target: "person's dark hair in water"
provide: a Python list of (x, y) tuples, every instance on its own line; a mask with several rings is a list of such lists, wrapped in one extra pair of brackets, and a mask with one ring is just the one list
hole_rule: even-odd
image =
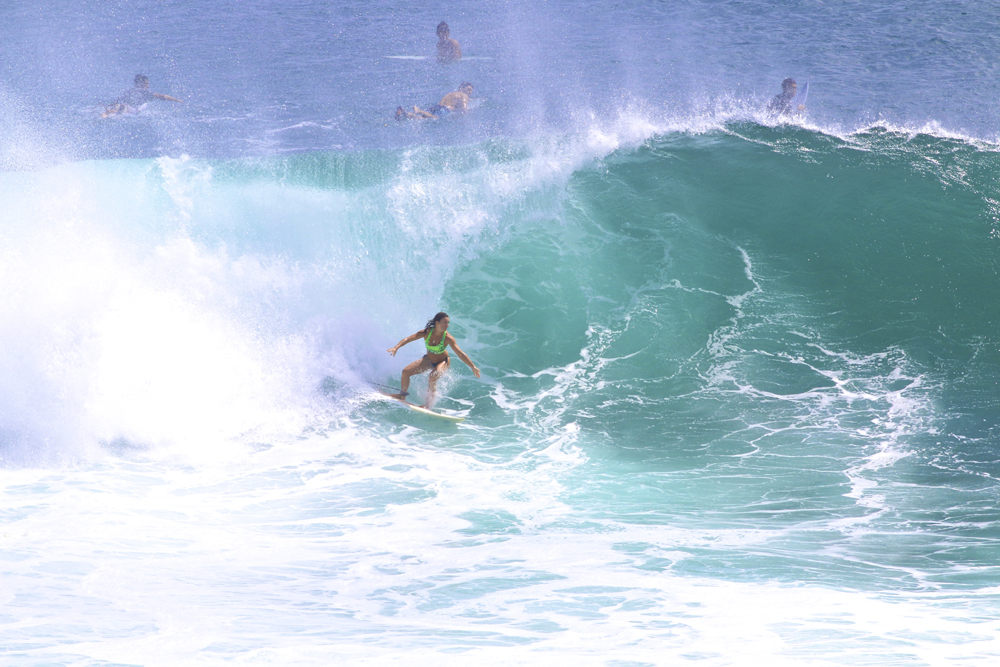
[(436, 31), (438, 38), (446, 38), (450, 36), (450, 30), (448, 24), (443, 21), (438, 24)]
[(462, 82), (458, 88), (458, 92), (462, 92), (471, 97), (473, 89), (473, 85), (468, 82)]
[(787, 78), (782, 81), (782, 88), (783, 92), (787, 92), (788, 90), (796, 87), (797, 85), (795, 79), (791, 78)]
[(134, 81), (134, 87), (145, 87), (149, 85), (148, 77), (142, 74), (136, 74)]

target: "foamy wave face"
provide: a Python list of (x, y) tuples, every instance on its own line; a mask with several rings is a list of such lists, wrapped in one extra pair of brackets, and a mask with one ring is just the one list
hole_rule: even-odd
[[(169, 170), (141, 164), (139, 169), (101, 163), (64, 166), (34, 175), (5, 174), (7, 195), (0, 267), (8, 289), (2, 303), (3, 391), (7, 411), (4, 417), (8, 457), (29, 460), (41, 449), (57, 455), (79, 453), (97, 441), (142, 448), (169, 445), (208, 455), (233, 436), (290, 418), (304, 403), (317, 379), (313, 376), (314, 346), (302, 330), (288, 327), (288, 304), (299, 298), (303, 283), (294, 266), (278, 257), (248, 254), (232, 257), (223, 245), (198, 243), (185, 232), (205, 183), (182, 195)], [(172, 188), (167, 199), (160, 186), (165, 180)]]
[[(33, 452), (81, 452), (94, 443), (112, 444), (117, 450), (178, 448), (201, 456), (249, 433), (315, 415), (316, 390), (332, 377), (343, 388), (396, 373), (384, 349), (440, 309), (445, 284), (457, 266), (503, 242), (520, 210), (557, 210), (563, 184), (582, 163), (611, 149), (604, 142), (554, 143), (551, 151), (499, 144), (449, 152), (416, 151), (371, 166), (372, 157), (317, 156), (263, 162), (209, 163), (188, 158), (67, 165), (32, 174), (6, 174), (2, 185), (11, 204), (4, 212), (3, 271), (10, 290), (4, 305), (5, 389), (11, 408), (2, 428), (10, 457), (32, 460)], [(364, 176), (355, 185), (330, 180), (354, 159)]]
[[(272, 161), (215, 163), (193, 160), (77, 165), (40, 174), (3, 176), (14, 203), (2, 224), (3, 279), (16, 285), (1, 299), (5, 459), (26, 462), (39, 447), (64, 455), (101, 443), (121, 455), (52, 472), (3, 470), (11, 527), (3, 531), (11, 588), (26, 604), (13, 607), (15, 648), (38, 660), (64, 660), (68, 651), (114, 662), (183, 662), (215, 652), (233, 659), (330, 663), (330, 656), (389, 663), (415, 656), (426, 662), (529, 662), (553, 649), (582, 661), (630, 660), (803, 663), (822, 655), (873, 661), (898, 659), (902, 635), (914, 660), (937, 661), (961, 639), (977, 657), (996, 653), (996, 640), (980, 619), (996, 610), (988, 522), (981, 519), (996, 487), (958, 488), (958, 467), (925, 481), (913, 464), (950, 415), (940, 405), (942, 375), (918, 344), (897, 342), (921, 326), (926, 339), (940, 332), (939, 301), (913, 305), (912, 279), (898, 278), (899, 254), (836, 253), (856, 227), (848, 214), (805, 219), (787, 194), (826, 182), (808, 174), (868, 175), (869, 162), (842, 165), (833, 141), (797, 130), (778, 142), (771, 128), (752, 127), (760, 143), (726, 133), (643, 140), (649, 127), (623, 124), (525, 145), (506, 143), (375, 156), (310, 155)], [(485, 373), (480, 383), (455, 363), (441, 403), (470, 417), (460, 428), (421, 421), (395, 403), (370, 401), (361, 381), (393, 379), (419, 345), (390, 360), (385, 349), (442, 307), (453, 312), (453, 332)], [(912, 172), (898, 160), (883, 169), (883, 183), (907, 182)], [(995, 345), (978, 318), (969, 322), (985, 357)], [(858, 302), (875, 274), (883, 307)], [(811, 190), (837, 211), (840, 189)], [(54, 608), (59, 642), (37, 615)], [(957, 600), (961, 608), (942, 619), (939, 604)], [(982, 583), (981, 599), (963, 592)]]

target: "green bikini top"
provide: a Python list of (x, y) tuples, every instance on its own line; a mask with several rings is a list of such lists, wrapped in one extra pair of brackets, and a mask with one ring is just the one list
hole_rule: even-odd
[(430, 341), (435, 329), (432, 326), (425, 339), (425, 347), (429, 353), (438, 354), (444, 354), (446, 345), (447, 332), (444, 333), (439, 344), (437, 345), (432, 345)]

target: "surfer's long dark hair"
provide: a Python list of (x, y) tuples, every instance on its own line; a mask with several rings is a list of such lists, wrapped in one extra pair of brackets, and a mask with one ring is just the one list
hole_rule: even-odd
[(436, 324), (436, 323), (445, 318), (449, 317), (447, 313), (443, 312), (438, 312), (435, 316), (428, 321), (421, 333), (426, 333), (432, 329)]

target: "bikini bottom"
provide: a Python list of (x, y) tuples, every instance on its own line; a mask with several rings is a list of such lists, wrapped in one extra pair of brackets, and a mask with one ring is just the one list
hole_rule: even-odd
[(446, 359), (435, 362), (430, 359), (426, 353), (423, 357), (424, 361), (431, 365), (431, 370), (436, 371), (440, 365), (446, 363), (450, 364), (450, 357), (447, 357)]

